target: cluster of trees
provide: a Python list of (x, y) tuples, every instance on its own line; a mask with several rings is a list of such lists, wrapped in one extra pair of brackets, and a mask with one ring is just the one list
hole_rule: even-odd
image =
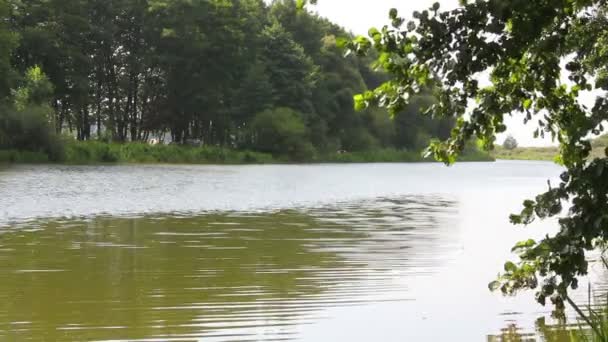
[(19, 43), (19, 36), (12, 28), (8, 19), (11, 8), (5, 0), (0, 0), (0, 148), (11, 148), (43, 152), (52, 157), (57, 157), (61, 152), (61, 145), (50, 125), (50, 120), (52, 111), (49, 105), (53, 90), (53, 86), (39, 67), (35, 66), (24, 68), (20, 74), (13, 64), (13, 54)]
[(0, 0), (0, 96), (5, 104), (2, 116), (12, 111), (23, 112), (30, 104), (23, 105), (23, 95), (35, 93), (23, 87), (31, 86), (33, 73), (38, 73), (40, 93), (27, 101), (50, 106), (36, 112), (48, 112), (47, 119), (57, 134), (72, 132), (78, 140), (103, 139), (115, 141), (147, 141), (151, 136), (170, 134), (173, 142), (184, 143), (194, 140), (209, 145), (225, 146), (305, 157), (316, 152), (343, 150), (353, 151), (386, 147), (417, 149), (423, 147), (431, 136), (448, 137), (453, 121), (448, 119), (437, 121), (418, 116), (419, 107), (431, 100), (423, 97), (395, 115), (395, 121), (383, 109), (354, 110), (353, 95), (375, 87), (387, 79), (371, 67), (372, 58), (344, 58), (344, 53), (336, 45), (336, 40), (349, 35), (343, 29), (325, 19), (299, 9), (296, 0), (278, 0), (269, 5), (262, 0), (210, 0), (204, 1), (148, 0)]

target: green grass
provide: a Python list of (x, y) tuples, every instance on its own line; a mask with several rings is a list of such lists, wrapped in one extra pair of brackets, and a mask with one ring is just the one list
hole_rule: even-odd
[[(511, 150), (506, 149), (501, 146), (497, 146), (492, 154), (496, 159), (517, 160), (535, 160), (554, 161), (559, 154), (559, 150), (557, 146), (547, 147), (521, 147)], [(601, 158), (606, 156), (605, 152), (608, 147), (608, 134), (591, 140), (592, 151), (589, 159), (597, 158)]]
[(49, 158), (47, 154), (39, 152), (24, 151), (12, 150), (0, 150), (0, 163), (49, 163)]
[(74, 164), (109, 163), (161, 163), (174, 164), (178, 163), (185, 164), (257, 164), (270, 163), (274, 161), (271, 155), (257, 152), (236, 150), (217, 147), (193, 147), (174, 145), (150, 145), (142, 143), (110, 144), (96, 141), (80, 142), (73, 142), (66, 143), (65, 156), (62, 162)]
[[(177, 145), (150, 145), (142, 143), (106, 143), (98, 141), (89, 141), (83, 142), (70, 140), (64, 143), (62, 156), (56, 160), (51, 160), (45, 153), (8, 150), (0, 150), (0, 162), (17, 163), (46, 163), (52, 161), (70, 164), (130, 163), (199, 164), (260, 164), (305, 162), (324, 163), (363, 163), (386, 162), (432, 162), (432, 159), (424, 159), (419, 152), (408, 151), (393, 149), (384, 149), (356, 152), (318, 154), (308, 161), (296, 161), (284, 156), (274, 156), (270, 154), (244, 150), (239, 150), (217, 147), (193, 147)], [(495, 160), (489, 154), (473, 149), (468, 149), (458, 160), (463, 161), (491, 161)]]
[(355, 152), (325, 154), (317, 157), (317, 162), (344, 163), (362, 163), (385, 162), (423, 162), (424, 160), (420, 153), (406, 151), (402, 151), (394, 149), (382, 149), (380, 150), (375, 150)]
[(470, 148), (466, 148), (463, 153), (459, 156), (458, 161), (463, 162), (486, 162), (495, 161), (496, 159), (494, 156), (487, 152), (476, 149)]
[[(396, 162), (434, 162), (435, 160), (431, 158), (423, 158), (422, 153), (410, 151), (391, 149), (379, 149), (381, 150), (376, 150), (357, 152), (352, 152), (340, 154), (329, 154), (324, 155), (319, 158), (319, 162), (350, 163)], [(478, 150), (468, 149), (457, 159), (462, 162), (496, 161), (490, 154)]]
[(497, 146), (492, 154), (496, 159), (513, 160), (533, 160), (554, 161), (559, 152), (557, 147), (520, 147), (510, 150), (504, 148), (500, 146)]
[(606, 152), (608, 148), (608, 135), (603, 135), (591, 141), (592, 149), (591, 157), (594, 158), (602, 158), (607, 156)]

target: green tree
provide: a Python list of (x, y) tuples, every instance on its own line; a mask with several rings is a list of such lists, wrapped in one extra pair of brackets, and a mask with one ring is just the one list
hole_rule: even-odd
[[(23, 110), (29, 105), (45, 107), (49, 106), (50, 99), (53, 94), (53, 86), (46, 75), (44, 74), (38, 65), (27, 70), (21, 86), (14, 91), (14, 104), (17, 110)], [(49, 117), (47, 120), (52, 118)]]
[[(565, 169), (558, 184), (551, 184), (547, 192), (525, 202), (523, 212), (510, 218), (514, 224), (529, 224), (534, 220), (558, 216), (567, 205), (570, 209), (559, 221), (559, 233), (537, 241), (530, 240), (519, 243), (514, 249), (520, 256), (519, 263), (507, 262), (502, 276), (490, 285), (491, 289), (499, 289), (506, 294), (513, 294), (522, 289), (536, 289), (536, 300), (544, 305), (548, 297), (560, 312), (566, 300), (573, 304), (567, 290), (578, 288), (578, 277), (588, 273), (586, 253), (605, 243), (608, 232), (608, 167), (608, 158), (589, 159), (591, 147), (586, 137), (591, 133), (600, 133), (608, 116), (608, 100), (604, 91), (608, 89), (608, 11), (606, 2), (598, 0), (546, 1), (488, 1), (463, 2), (461, 7), (451, 11), (441, 11), (438, 3), (428, 10), (414, 13), (412, 21), (408, 22), (394, 9), (390, 11), (391, 26), (370, 30), (370, 38), (358, 37), (346, 45), (353, 51), (362, 54), (372, 48), (378, 52), (378, 63), (392, 78), (374, 91), (368, 91), (355, 99), (358, 107), (374, 104), (385, 106), (395, 114), (407, 106), (410, 97), (432, 85), (437, 103), (429, 107), (427, 113), (440, 117), (455, 117), (458, 123), (449, 140), (434, 142), (428, 150), (438, 159), (451, 164), (470, 138), (477, 137), (486, 149), (492, 148), (496, 134), (506, 131), (504, 115), (520, 115), (525, 122), (536, 126), (536, 136), (550, 135), (560, 144), (560, 162)], [(594, 104), (584, 105), (578, 98), (581, 91), (599, 91)], [(479, 74), (488, 73), (490, 85), (481, 85)]]
[(7, 0), (0, 0), (0, 105), (10, 94), (12, 74), (11, 55), (13, 50), (17, 44), (17, 37), (15, 33), (11, 31), (8, 25), (9, 11)]
[(261, 57), (266, 64), (272, 66), (268, 71), (268, 78), (273, 87), (276, 105), (295, 109), (305, 113), (310, 113), (313, 109), (311, 102), (311, 97), (318, 67), (314, 65), (310, 57), (306, 55), (303, 48), (294, 41), (289, 33), (282, 26), (279, 22), (275, 21), (273, 24), (265, 28), (262, 32), (262, 46)]
[(39, 67), (32, 67), (26, 72), (20, 85), (14, 92), (14, 105), (0, 114), (0, 149), (12, 149), (46, 153), (52, 160), (59, 160), (62, 156), (61, 143), (51, 127), (52, 111), (49, 105), (53, 90), (51, 83)]
[(505, 140), (503, 143), (503, 148), (507, 149), (508, 150), (512, 150), (518, 147), (518, 144), (516, 139), (511, 135), (509, 135)]
[(45, 71), (55, 88), (55, 95), (53, 101), (58, 131), (66, 121), (70, 126), (77, 126), (76, 113), (80, 114), (86, 103), (88, 87), (88, 71), (91, 64), (88, 57), (87, 39), (89, 30), (84, 9), (84, 2), (79, 0), (49, 1), (28, 0), (30, 1), (12, 1), (13, 13), (12, 17), (13, 29), (20, 32), (21, 38), (19, 47), (14, 54), (15, 66), (22, 74), (34, 65), (38, 65)]
[(290, 33), (294, 41), (303, 47), (305, 53), (315, 59), (321, 51), (323, 44), (321, 38), (328, 32), (329, 22), (319, 18), (309, 12), (298, 10), (296, 1), (290, 0), (274, 0), (270, 8), (270, 16), (277, 21), (284, 27), (286, 31)]
[(252, 120), (255, 114), (273, 108), (276, 102), (274, 89), (269, 79), (267, 70), (268, 66), (264, 63), (260, 61), (255, 61), (244, 76), (242, 83), (236, 90), (235, 109), (234, 107), (233, 119), (238, 127), (246, 127)]

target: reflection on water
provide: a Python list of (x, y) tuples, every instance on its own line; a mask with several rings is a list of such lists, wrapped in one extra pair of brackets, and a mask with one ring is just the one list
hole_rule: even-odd
[(32, 165), (0, 168), (0, 341), (48, 340), (245, 341), (288, 340), (311, 341), (517, 341), (521, 340), (562, 341), (566, 330), (550, 318), (550, 309), (536, 305), (531, 292), (510, 299), (489, 293), (486, 284), (496, 276), (517, 240), (542, 237), (556, 227), (551, 221), (537, 222), (527, 229), (511, 227), (507, 215), (521, 208), (521, 199), (545, 190), (548, 178), (556, 179), (562, 170), (551, 163), (506, 161), (494, 163), (464, 163), (448, 169), (439, 164), (400, 164), (232, 166), (152, 165), (86, 166)]
[(260, 341), (299, 339), (301, 327), (327, 318), (327, 308), (364, 306), (368, 303), (415, 301), (407, 288), (419, 278), (437, 271), (456, 248), (453, 225), (457, 212), (454, 201), (436, 196), (421, 196), (351, 202), (317, 208), (252, 214), (233, 213), (182, 217), (100, 218), (42, 222), (4, 231), (0, 236), (0, 339), (13, 341), (38, 340), (149, 340)]
[(561, 323), (549, 324), (545, 323), (545, 318), (539, 318), (535, 324), (535, 332), (525, 332), (530, 329), (520, 327), (515, 323), (510, 324), (498, 335), (488, 337), (488, 342), (534, 342), (538, 341), (553, 342), (568, 342), (572, 341), (572, 337), (571, 332), (578, 332), (585, 328), (582, 325)]

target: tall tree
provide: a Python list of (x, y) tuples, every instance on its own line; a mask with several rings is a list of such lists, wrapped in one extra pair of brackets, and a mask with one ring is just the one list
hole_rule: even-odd
[(17, 43), (17, 37), (14, 32), (10, 30), (9, 23), (9, 8), (7, 0), (0, 0), (0, 103), (8, 97), (10, 93), (12, 73), (11, 55)]
[(313, 62), (311, 58), (305, 54), (304, 49), (294, 41), (292, 37), (279, 22), (276, 21), (262, 31), (262, 44), (261, 57), (264, 62), (272, 67), (267, 69), (269, 80), (273, 87), (277, 106), (287, 107), (295, 109), (305, 113), (311, 113), (313, 109), (311, 102), (311, 98), (317, 71), (317, 67)]

